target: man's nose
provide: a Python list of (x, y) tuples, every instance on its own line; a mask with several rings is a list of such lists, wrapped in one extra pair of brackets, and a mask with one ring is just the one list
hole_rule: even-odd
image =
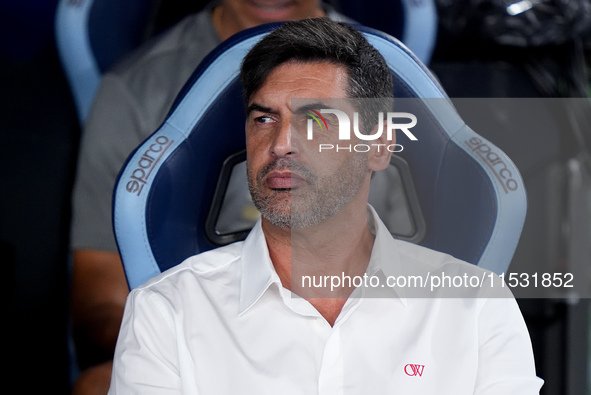
[(274, 137), (271, 149), (272, 154), (279, 158), (293, 155), (295, 152), (295, 147), (293, 146), (292, 135), (292, 127), (290, 122), (284, 122), (277, 131)]

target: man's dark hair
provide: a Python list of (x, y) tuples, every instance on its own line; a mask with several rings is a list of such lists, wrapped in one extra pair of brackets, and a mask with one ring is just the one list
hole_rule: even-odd
[(349, 78), (347, 93), (349, 97), (354, 99), (377, 98), (386, 99), (383, 108), (371, 108), (360, 109), (362, 122), (367, 130), (369, 125), (377, 123), (376, 112), (390, 110), (393, 91), (392, 75), (383, 57), (365, 38), (360, 32), (345, 24), (332, 21), (324, 17), (287, 22), (266, 36), (251, 49), (243, 61), (240, 76), (244, 92), (244, 103), (246, 108), (252, 96), (260, 89), (271, 72), (281, 64), (292, 61), (299, 62), (328, 62), (343, 66), (347, 71)]

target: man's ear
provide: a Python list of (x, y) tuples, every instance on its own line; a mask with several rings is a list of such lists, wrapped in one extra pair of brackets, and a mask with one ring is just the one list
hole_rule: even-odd
[[(368, 163), (369, 170), (378, 171), (385, 169), (389, 165), (392, 153), (388, 150), (388, 146), (394, 145), (396, 142), (395, 130), (392, 136), (393, 140), (387, 140), (387, 121), (384, 119), (382, 127), (382, 133), (380, 137), (370, 143), (368, 142), (371, 148), (369, 152)], [(377, 123), (371, 133), (372, 134), (376, 134), (378, 127)], [(391, 149), (396, 148), (392, 146)]]

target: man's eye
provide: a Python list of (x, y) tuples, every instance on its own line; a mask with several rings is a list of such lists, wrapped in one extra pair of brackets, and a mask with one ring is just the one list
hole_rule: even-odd
[(254, 119), (255, 122), (258, 123), (265, 124), (273, 122), (273, 119), (269, 116), (259, 116)]

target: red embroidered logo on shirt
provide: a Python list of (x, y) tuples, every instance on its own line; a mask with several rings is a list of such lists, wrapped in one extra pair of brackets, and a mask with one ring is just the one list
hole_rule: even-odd
[(424, 369), (424, 365), (408, 364), (404, 366), (404, 372), (409, 376), (422, 376)]

